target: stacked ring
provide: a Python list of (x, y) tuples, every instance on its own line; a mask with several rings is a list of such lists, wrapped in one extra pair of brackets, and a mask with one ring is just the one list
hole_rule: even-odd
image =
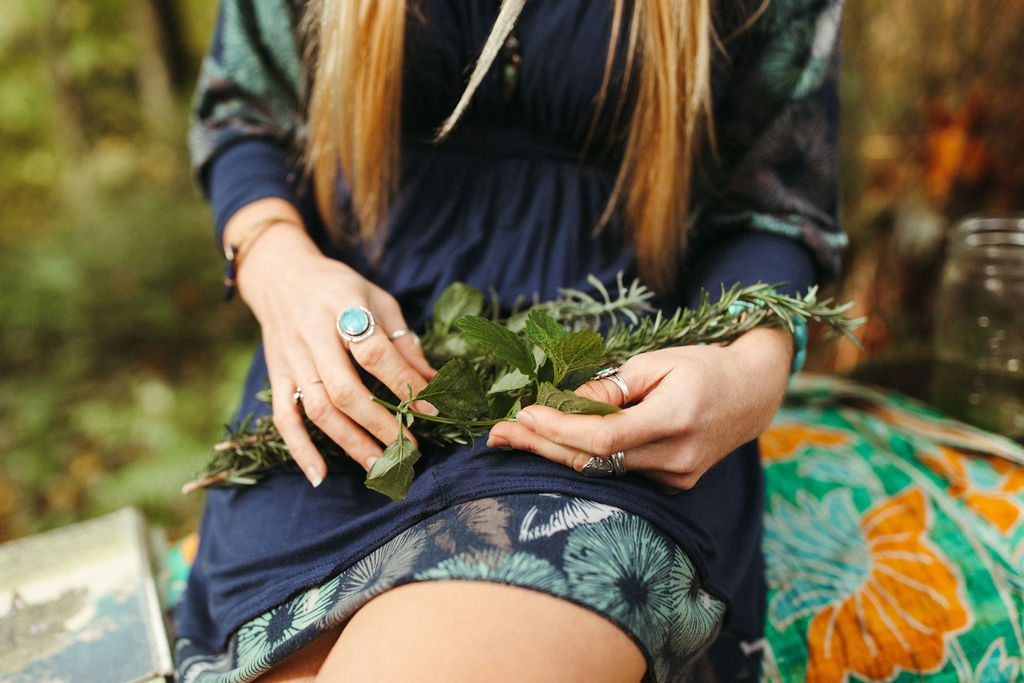
[(619, 389), (622, 395), (623, 405), (629, 403), (629, 392), (628, 387), (625, 382), (618, 373), (618, 368), (611, 367), (601, 370), (591, 378), (595, 380), (607, 379), (613, 381)]

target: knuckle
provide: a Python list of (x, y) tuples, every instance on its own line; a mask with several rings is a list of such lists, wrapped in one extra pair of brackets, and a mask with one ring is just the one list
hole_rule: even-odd
[(272, 418), (275, 427), (281, 432), (285, 432), (292, 431), (301, 427), (301, 419), (295, 411), (282, 407), (273, 409)]
[(594, 454), (599, 455), (607, 455), (615, 451), (616, 436), (612, 428), (603, 424), (594, 429), (589, 439), (589, 451)]
[(343, 382), (331, 386), (328, 393), (332, 404), (339, 407), (352, 405), (359, 397), (363, 393), (358, 391), (355, 384), (350, 382)]
[(692, 477), (697, 470), (696, 463), (692, 462), (690, 458), (685, 458), (674, 459), (669, 462), (666, 469), (673, 477), (680, 478)]
[(351, 353), (364, 368), (375, 367), (384, 362), (387, 356), (387, 346), (380, 335), (375, 335), (371, 338), (351, 345)]
[(328, 416), (330, 409), (328, 405), (322, 401), (307, 401), (304, 405), (305, 413), (309, 419), (318, 424), (322, 423)]

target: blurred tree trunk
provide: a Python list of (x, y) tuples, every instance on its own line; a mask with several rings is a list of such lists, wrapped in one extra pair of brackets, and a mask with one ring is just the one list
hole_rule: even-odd
[(185, 24), (182, 14), (183, 3), (179, 0), (150, 0), (162, 36), (161, 45), (173, 87), (179, 93), (188, 87), (198, 66), (192, 53), (188, 48), (185, 32)]
[(68, 206), (84, 209), (91, 205), (96, 189), (94, 181), (85, 164), (88, 147), (84, 116), (75, 92), (72, 72), (66, 49), (71, 34), (65, 20), (67, 0), (52, 0), (45, 14), (46, 20), (39, 25), (39, 40), (51, 78), (52, 98), (53, 102), (52, 119), (54, 151), (59, 164), (59, 188), (60, 198)]
[[(179, 121), (176, 109), (177, 100), (174, 85), (174, 57), (168, 58), (174, 51), (178, 33), (174, 20), (176, 9), (162, 0), (137, 0), (130, 5), (133, 13), (137, 49), (136, 78), (142, 113), (155, 139), (166, 140), (172, 136), (177, 137)], [(166, 16), (173, 17), (168, 22)]]

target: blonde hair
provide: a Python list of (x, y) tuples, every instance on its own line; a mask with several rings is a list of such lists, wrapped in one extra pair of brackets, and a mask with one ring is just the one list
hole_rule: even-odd
[[(614, 213), (621, 212), (635, 242), (640, 275), (656, 289), (671, 285), (686, 244), (686, 220), (695, 150), (710, 118), (710, 62), (713, 37), (710, 0), (636, 0), (628, 22), (624, 16), (624, 0), (612, 0), (612, 32), (594, 122), (605, 103), (621, 27), (627, 26), (624, 93), (634, 77), (636, 97), (629, 111), (629, 130), (619, 171), (600, 224), (606, 223)], [(317, 54), (314, 60), (307, 162), (315, 183), (318, 207), (336, 237), (345, 233), (337, 218), (336, 187), (339, 166), (349, 188), (361, 239), (372, 243), (381, 232), (397, 186), (399, 156), (402, 71), (407, 0), (320, 0), (313, 12)], [(503, 0), (498, 18), (458, 106), (438, 131), (443, 139), (456, 123), (526, 0)], [(616, 115), (625, 108), (621, 100), (616, 105)]]

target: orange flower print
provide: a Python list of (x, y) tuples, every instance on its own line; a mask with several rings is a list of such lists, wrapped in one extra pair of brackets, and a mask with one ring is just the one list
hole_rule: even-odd
[(1019, 493), (1024, 487), (1024, 467), (999, 458), (974, 456), (939, 445), (936, 453), (920, 454), (919, 458), (948, 482), (949, 495), (960, 500), (1004, 534), (1009, 533), (1024, 517), (1019, 501)]
[(760, 437), (762, 459), (768, 461), (780, 460), (794, 455), (803, 449), (811, 447), (832, 448), (848, 443), (849, 437), (841, 433), (817, 426), (812, 426), (801, 423), (784, 423), (770, 426)]
[(902, 670), (920, 673), (935, 671), (946, 663), (946, 639), (966, 629), (972, 619), (964, 605), (962, 584), (939, 549), (928, 541), (929, 517), (924, 495), (915, 488), (885, 501), (859, 516), (848, 489), (836, 489), (819, 502), (806, 495), (798, 495), (797, 506), (775, 500), (766, 528), (766, 553), (769, 564), (769, 582), (777, 590), (769, 607), (769, 616), (779, 630), (801, 617), (810, 617), (807, 638), (809, 654), (807, 680), (817, 682), (846, 681), (851, 674), (868, 681), (889, 681)]

